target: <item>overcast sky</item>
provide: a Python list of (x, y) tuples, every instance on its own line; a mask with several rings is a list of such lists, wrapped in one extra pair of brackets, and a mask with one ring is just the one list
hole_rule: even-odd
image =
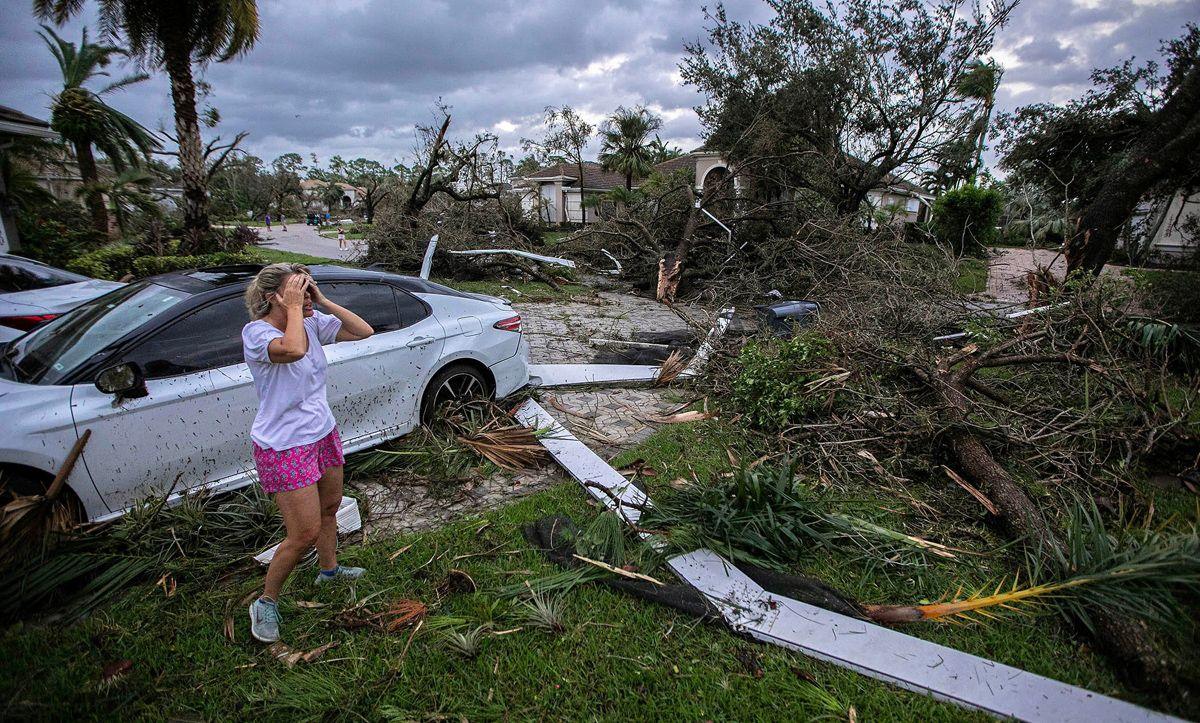
[[(250, 54), (231, 62), (211, 65), (203, 74), (214, 90), (209, 102), (221, 111), (221, 134), (251, 131), (244, 147), (267, 160), (285, 152), (316, 153), (323, 164), (333, 154), (372, 157), (382, 161), (407, 160), (413, 147), (412, 127), (433, 119), (433, 104), (439, 97), (452, 107), (456, 135), (486, 130), (497, 133), (503, 146), (519, 155), (519, 139), (536, 135), (544, 106), (570, 104), (595, 123), (619, 105), (645, 104), (665, 118), (663, 137), (688, 150), (700, 143), (700, 126), (692, 108), (700, 98), (680, 81), (677, 67), (684, 44), (703, 35), (702, 0), (422, 0), (260, 0), (261, 38)], [(1155, 57), (1161, 39), (1179, 35), (1186, 21), (1200, 21), (1200, 0), (1024, 0), (998, 39), (995, 56), (1006, 69), (999, 100), (1002, 111), (1032, 102), (1062, 102), (1085, 89), (1091, 68), (1111, 65), (1126, 57)], [(0, 0), (0, 104), (43, 118), (61, 74), (37, 35), (29, 0)], [(111, 97), (110, 102), (149, 127), (173, 124), (166, 80), (161, 75)], [(769, 13), (759, 0), (732, 0), (726, 3), (731, 18), (762, 21)], [(90, 2), (83, 17), (60, 30), (60, 35), (77, 42), (83, 22), (95, 26)]]

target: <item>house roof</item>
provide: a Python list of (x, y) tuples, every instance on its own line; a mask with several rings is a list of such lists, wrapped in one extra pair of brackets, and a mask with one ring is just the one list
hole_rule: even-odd
[[(304, 179), (300, 181), (300, 185), (303, 190), (313, 190), (322, 188), (329, 184), (328, 182), (311, 179)], [(345, 190), (354, 190), (359, 193), (363, 193), (364, 189), (342, 182), (338, 182), (335, 184)]]
[[(606, 190), (624, 186), (626, 180), (622, 174), (604, 170), (600, 164), (592, 161), (586, 161), (582, 164), (584, 177), (582, 186), (587, 189), (600, 190)], [(579, 170), (576, 164), (560, 162), (544, 166), (525, 176), (525, 180), (550, 179), (562, 179), (564, 183), (577, 186)]]
[(692, 152), (659, 163), (654, 166), (655, 171), (665, 174), (669, 174), (684, 168), (695, 168), (696, 160), (696, 152)]
[(58, 139), (59, 135), (51, 129), (49, 123), (5, 106), (0, 106), (0, 133), (11, 135), (17, 135), (39, 137), (51, 139)]

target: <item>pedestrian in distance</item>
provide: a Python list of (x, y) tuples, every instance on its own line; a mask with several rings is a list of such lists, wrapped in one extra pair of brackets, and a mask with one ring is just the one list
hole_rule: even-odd
[(271, 225), (272, 221), (270, 213), (266, 213), (264, 218), (266, 227), (268, 231), (273, 230)]
[(278, 217), (278, 220), (282, 228), (282, 231), (286, 232), (287, 230), (286, 222), (284, 216), (284, 215), (281, 211)]
[(262, 595), (249, 606), (252, 637), (267, 644), (280, 639), (279, 597), (284, 584), (302, 557), (315, 546), (320, 568), (316, 584), (360, 578), (365, 569), (339, 565), (336, 552), (337, 534), (336, 514), (342, 498), (344, 457), (336, 422), (328, 402), (326, 384), (327, 359), (321, 345), (365, 339), (374, 331), (361, 317), (324, 297), (304, 264), (276, 263), (262, 268), (244, 293), (250, 320), (242, 330), (244, 358), (250, 370), (258, 400), (258, 409), (250, 432), (255, 466), (262, 489), (273, 496), (287, 530), (268, 567)]

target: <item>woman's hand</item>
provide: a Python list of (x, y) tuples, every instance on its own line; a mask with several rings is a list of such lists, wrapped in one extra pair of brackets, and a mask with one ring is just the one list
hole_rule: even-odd
[(327, 306), (329, 302), (327, 298), (323, 295), (314, 279), (310, 277), (309, 280), (308, 291), (311, 293), (313, 302), (322, 306)]
[(287, 309), (303, 310), (306, 289), (311, 282), (311, 278), (304, 274), (297, 273), (290, 276), (284, 283), (282, 289), (274, 297), (275, 302)]

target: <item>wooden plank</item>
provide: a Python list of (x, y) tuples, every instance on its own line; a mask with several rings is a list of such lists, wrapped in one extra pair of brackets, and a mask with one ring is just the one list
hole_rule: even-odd
[(1104, 721), (1135, 722), (1180, 720), (1157, 712), (889, 629), (768, 592), (711, 550), (703, 549), (668, 559), (671, 570), (713, 601), (734, 631), (746, 633), (759, 640), (790, 649), (935, 698), (1002, 717), (1026, 721), (1097, 723)]

